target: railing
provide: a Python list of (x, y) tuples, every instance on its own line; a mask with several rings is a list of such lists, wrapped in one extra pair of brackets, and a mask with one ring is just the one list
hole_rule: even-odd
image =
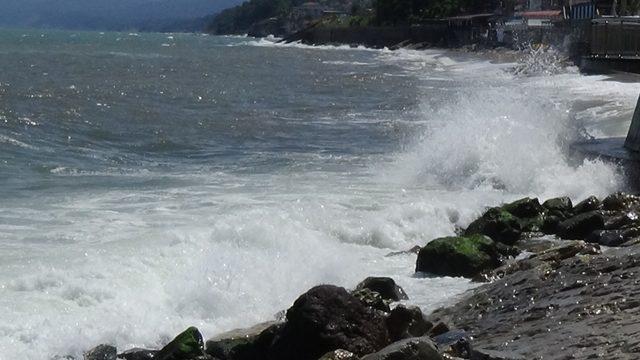
[(592, 21), (590, 53), (592, 58), (625, 59), (640, 59), (640, 18), (615, 17), (609, 18), (599, 18)]

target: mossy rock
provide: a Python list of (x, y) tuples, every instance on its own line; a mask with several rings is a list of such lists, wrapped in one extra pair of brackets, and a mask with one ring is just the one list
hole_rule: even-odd
[(500, 208), (490, 208), (483, 216), (471, 223), (464, 233), (465, 236), (468, 236), (478, 234), (486, 235), (495, 241), (509, 245), (513, 245), (519, 239), (522, 232), (522, 227), (519, 219), (508, 211)]
[(205, 355), (203, 349), (204, 345), (203, 338), (197, 328), (193, 327), (190, 327), (177, 336), (154, 356), (154, 360), (188, 360)]
[(494, 241), (487, 236), (479, 235), (472, 235), (465, 237), (448, 237), (436, 239), (427, 244), (419, 253), (416, 268), (416, 272), (425, 272), (437, 275), (448, 276), (461, 276), (470, 278), (484, 271), (498, 267), (500, 264), (500, 254)]

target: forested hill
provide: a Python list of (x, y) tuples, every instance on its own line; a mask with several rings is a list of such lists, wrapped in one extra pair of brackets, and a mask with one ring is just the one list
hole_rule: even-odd
[[(312, 3), (321, 6), (326, 9), (341, 11), (350, 18), (346, 22), (347, 26), (368, 25), (394, 25), (419, 23), (427, 19), (440, 18), (457, 15), (484, 12), (493, 12), (502, 3), (515, 3), (515, 0), (505, 0), (501, 2), (494, 0), (320, 0)], [(305, 4), (311, 4), (306, 0), (249, 0), (241, 5), (228, 9), (213, 17), (206, 28), (208, 32), (216, 34), (245, 34), (258, 24), (270, 21), (275, 22), (279, 28), (287, 28), (287, 22), (291, 17), (292, 10), (296, 7)]]

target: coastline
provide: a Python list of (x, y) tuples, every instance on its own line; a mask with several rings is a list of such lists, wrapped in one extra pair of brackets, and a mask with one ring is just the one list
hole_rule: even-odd
[(175, 359), (261, 360), (284, 359), (310, 360), (353, 359), (375, 360), (448, 359), (571, 359), (603, 357), (610, 359), (625, 359), (640, 352), (640, 342), (634, 337), (640, 315), (640, 304), (635, 298), (640, 286), (634, 275), (640, 270), (640, 197), (623, 193), (615, 193), (603, 199), (592, 197), (574, 205), (569, 198), (553, 198), (542, 203), (537, 199), (525, 198), (489, 209), (456, 237), (434, 239), (423, 247), (388, 255), (393, 256), (419, 252), (415, 276), (462, 276), (486, 283), (467, 292), (452, 305), (424, 315), (391, 278), (377, 277), (366, 278), (353, 291), (331, 285), (318, 285), (299, 297), (288, 310), (269, 322), (220, 334), (205, 342), (196, 328), (189, 328), (160, 350), (131, 349), (119, 354), (114, 346), (102, 345), (85, 353), (85, 359), (167, 360)]

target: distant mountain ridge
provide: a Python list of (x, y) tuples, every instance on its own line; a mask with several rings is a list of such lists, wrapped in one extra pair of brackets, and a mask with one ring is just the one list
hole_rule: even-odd
[(177, 30), (201, 30), (206, 22), (206, 17), (238, 4), (243, 0), (92, 0), (4, 0), (0, 14), (0, 26), (15, 27), (61, 28), (95, 30), (126, 30), (171, 31), (173, 27)]

